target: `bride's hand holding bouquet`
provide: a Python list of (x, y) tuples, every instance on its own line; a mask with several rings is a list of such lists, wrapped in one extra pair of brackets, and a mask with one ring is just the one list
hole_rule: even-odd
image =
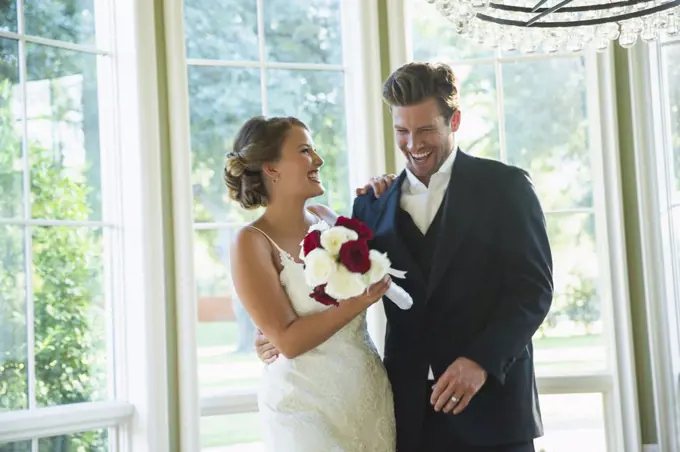
[(363, 222), (345, 217), (339, 217), (334, 226), (330, 227), (324, 223), (312, 226), (302, 242), (301, 258), (304, 262), (306, 282), (313, 288), (310, 297), (325, 305), (337, 305), (342, 302), (351, 300), (368, 302), (367, 307), (376, 302), (384, 295), (402, 309), (409, 309), (413, 303), (411, 297), (401, 288), (391, 281), (390, 275), (401, 278), (405, 277), (405, 272), (392, 269), (390, 261), (385, 253), (369, 249), (367, 242), (373, 238), (373, 233)]

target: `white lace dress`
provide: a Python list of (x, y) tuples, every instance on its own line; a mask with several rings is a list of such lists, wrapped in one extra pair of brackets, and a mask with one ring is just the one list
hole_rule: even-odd
[[(323, 344), (293, 359), (281, 356), (273, 363), (265, 366), (261, 380), (258, 401), (264, 441), (268, 452), (395, 452), (396, 434), (391, 387), (381, 360), (368, 334), (365, 313), (357, 317)], [(303, 316), (331, 308), (324, 306), (309, 297), (310, 289), (305, 280), (303, 266), (272, 241), (280, 254), (283, 268), (280, 274), (280, 279), (297, 314)]]

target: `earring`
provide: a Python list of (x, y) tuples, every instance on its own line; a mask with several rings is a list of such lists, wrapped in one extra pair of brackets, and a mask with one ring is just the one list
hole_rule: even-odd
[(280, 177), (281, 176), (276, 176), (276, 177), (272, 179), (272, 182), (275, 184), (279, 181)]

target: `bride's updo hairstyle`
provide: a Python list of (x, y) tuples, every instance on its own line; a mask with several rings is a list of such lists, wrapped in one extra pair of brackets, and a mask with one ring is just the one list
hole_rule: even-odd
[(252, 209), (267, 206), (269, 195), (266, 180), (267, 176), (262, 169), (265, 164), (275, 162), (280, 159), (282, 148), (288, 133), (293, 127), (301, 127), (308, 130), (307, 126), (297, 118), (291, 117), (278, 117), (266, 118), (258, 116), (250, 119), (243, 125), (237, 134), (233, 144), (233, 151), (227, 154), (224, 170), (224, 179), (230, 198), (238, 202), (244, 209)]

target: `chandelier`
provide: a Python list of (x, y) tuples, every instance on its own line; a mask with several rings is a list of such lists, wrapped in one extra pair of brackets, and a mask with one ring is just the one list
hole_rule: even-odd
[(578, 52), (588, 47), (605, 52), (612, 41), (618, 41), (623, 48), (630, 48), (639, 40), (647, 42), (654, 41), (662, 35), (672, 37), (680, 34), (680, 0), (458, 0), (425, 0), (431, 4), (435, 4), (439, 12), (453, 23), (454, 31), (478, 44), (498, 48), (507, 52), (517, 51), (527, 54), (543, 51), (549, 53), (564, 51)]

